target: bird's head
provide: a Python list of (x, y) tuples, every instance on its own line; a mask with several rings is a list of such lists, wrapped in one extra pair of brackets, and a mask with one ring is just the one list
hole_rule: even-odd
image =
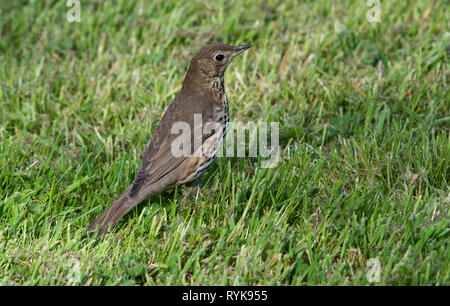
[(204, 47), (192, 58), (188, 74), (193, 74), (196, 78), (211, 79), (218, 77), (223, 77), (225, 70), (234, 57), (244, 51), (251, 47), (251, 45), (243, 45), (234, 47), (221, 43), (215, 43)]

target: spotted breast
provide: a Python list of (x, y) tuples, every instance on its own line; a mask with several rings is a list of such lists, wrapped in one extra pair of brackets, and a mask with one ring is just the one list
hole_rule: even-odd
[(195, 179), (205, 172), (217, 158), (218, 150), (224, 142), (228, 130), (229, 122), (229, 107), (227, 97), (225, 93), (224, 82), (223, 76), (215, 78), (212, 85), (213, 94), (217, 96), (217, 101), (221, 101), (221, 104), (215, 105), (214, 110), (213, 121), (221, 127), (214, 130), (214, 134), (207, 138), (205, 142), (202, 145), (202, 151), (205, 158), (204, 163), (199, 166), (195, 174)]

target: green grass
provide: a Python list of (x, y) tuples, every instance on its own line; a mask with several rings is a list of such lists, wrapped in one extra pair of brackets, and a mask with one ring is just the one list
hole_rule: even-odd
[[(450, 285), (450, 161), (449, 10), (444, 1), (381, 1), (381, 23), (368, 23), (366, 1), (272, 1), (258, 3), (251, 1), (157, 1), (81, 1), (81, 23), (67, 23), (65, 1), (0, 1), (0, 283), (24, 285), (176, 284), (229, 285), (367, 285), (368, 260), (378, 258), (381, 270), (379, 285)], [(234, 45), (250, 43), (254, 47), (233, 61), (224, 77), (233, 121), (277, 121), (280, 125), (281, 160), (277, 167), (263, 170), (257, 158), (222, 158), (193, 186), (184, 186), (148, 199), (121, 221), (112, 233), (101, 239), (85, 234), (85, 228), (132, 182), (148, 142), (164, 110), (180, 88), (191, 57), (202, 46), (217, 40)]]

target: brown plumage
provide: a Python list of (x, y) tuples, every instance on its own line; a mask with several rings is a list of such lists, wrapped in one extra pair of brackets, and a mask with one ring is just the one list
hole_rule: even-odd
[[(122, 195), (117, 198), (88, 228), (89, 232), (98, 230), (98, 235), (102, 236), (106, 231), (116, 224), (118, 220), (143, 200), (152, 195), (170, 187), (190, 182), (194, 180), (206, 170), (216, 158), (218, 148), (225, 137), (229, 119), (228, 102), (225, 94), (223, 78), (227, 66), (236, 55), (252, 46), (246, 45), (235, 47), (220, 43), (216, 43), (202, 48), (192, 59), (180, 92), (168, 107), (151, 139), (141, 165), (133, 182)], [(172, 144), (181, 135), (171, 132), (172, 126), (178, 122), (186, 122), (190, 129), (190, 155), (173, 154)], [(207, 133), (202, 133), (194, 140), (195, 130), (201, 128), (210, 122), (215, 123), (215, 127)], [(194, 115), (201, 115), (201, 122), (194, 121)]]

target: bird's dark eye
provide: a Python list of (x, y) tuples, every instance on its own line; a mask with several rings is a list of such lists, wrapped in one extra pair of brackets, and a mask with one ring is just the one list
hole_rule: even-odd
[(215, 60), (220, 62), (221, 61), (224, 59), (224, 55), (222, 54), (218, 54), (215, 56)]

